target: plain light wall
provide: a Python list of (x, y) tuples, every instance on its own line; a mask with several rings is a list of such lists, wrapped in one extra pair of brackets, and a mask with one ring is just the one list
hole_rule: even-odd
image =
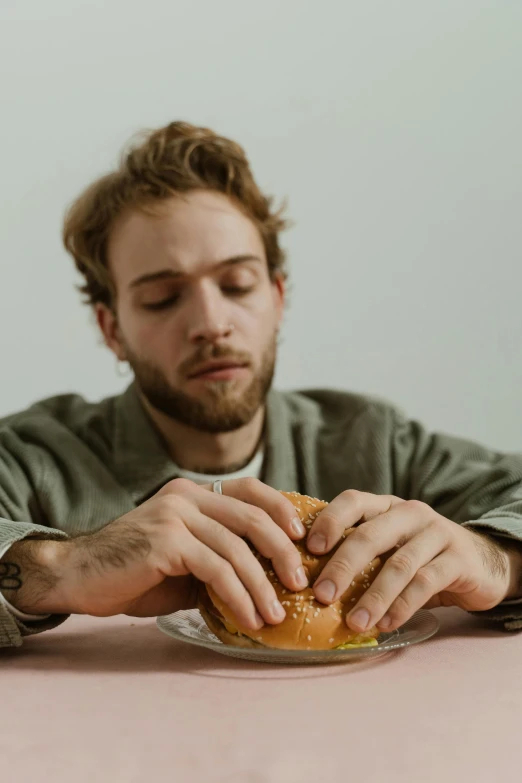
[(261, 185), (278, 198), (287, 198), (294, 226), (284, 239), (290, 258), (292, 289), (277, 374), (278, 387), (333, 386), (371, 393), (389, 399), (431, 428), (468, 436), (502, 449), (522, 451), (522, 275), (520, 257), (522, 233), (522, 10), (520, 2), (467, 0), (353, 2), (346, 0), (183, 1), (72, 0), (7, 0), (0, 6), (1, 160), (0, 312), (1, 372), (0, 416), (46, 396), (74, 390), (93, 400), (120, 391), (129, 381), (117, 376), (113, 357), (100, 342), (93, 320), (74, 288), (79, 281), (59, 239), (64, 208), (86, 184), (112, 167), (132, 133), (177, 119), (208, 125), (244, 144)]

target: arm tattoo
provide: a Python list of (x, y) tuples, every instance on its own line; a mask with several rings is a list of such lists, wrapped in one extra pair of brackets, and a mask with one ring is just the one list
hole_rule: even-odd
[(48, 596), (58, 583), (58, 576), (43, 564), (39, 556), (40, 548), (47, 542), (31, 538), (14, 543), (0, 561), (0, 589), (9, 602), (17, 608), (30, 612), (38, 612), (42, 601)]
[(6, 562), (0, 562), (0, 590), (18, 590), (22, 587), (21, 572), (20, 566), (16, 563)]

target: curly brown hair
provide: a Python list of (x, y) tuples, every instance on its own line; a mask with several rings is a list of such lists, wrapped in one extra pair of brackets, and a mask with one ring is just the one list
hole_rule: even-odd
[(279, 243), (279, 234), (287, 225), (282, 209), (273, 210), (273, 200), (262, 193), (254, 179), (244, 150), (235, 142), (218, 135), (209, 129), (182, 122), (174, 122), (164, 127), (146, 134), (140, 143), (136, 143), (122, 156), (118, 169), (95, 181), (72, 203), (65, 216), (63, 232), (63, 240), (66, 250), (73, 256), (76, 267), (86, 281), (79, 288), (90, 306), (100, 302), (114, 310), (115, 292), (108, 265), (107, 248), (110, 233), (117, 219), (127, 210), (134, 209), (149, 211), (155, 203), (194, 189), (208, 189), (226, 194), (257, 226), (264, 244), (271, 280), (278, 274), (286, 278), (285, 254)]

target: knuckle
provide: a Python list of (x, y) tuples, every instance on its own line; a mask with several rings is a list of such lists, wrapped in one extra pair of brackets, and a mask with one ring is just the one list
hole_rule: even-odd
[(400, 624), (406, 620), (411, 614), (412, 609), (406, 597), (401, 594), (395, 600), (389, 610), (389, 613), (393, 620), (393, 624), (396, 625)]
[(322, 511), (319, 517), (313, 526), (314, 532), (326, 532), (330, 530), (344, 529), (344, 523), (342, 523), (338, 515), (328, 507)]
[(357, 490), (352, 489), (348, 489), (341, 493), (341, 497), (347, 502), (358, 512), (362, 512), (362, 501), (361, 492)]
[(251, 590), (249, 585), (250, 592), (258, 596), (263, 600), (268, 600), (273, 599), (276, 594), (273, 586), (264, 571), (260, 569), (259, 573), (251, 574)]
[(279, 549), (282, 559), (287, 560), (294, 560), (300, 563), (301, 561), (301, 557), (294, 543), (288, 538), (284, 538)]
[(376, 587), (367, 591), (366, 595), (364, 597), (364, 603), (369, 604), (374, 608), (378, 609), (387, 605), (386, 597), (380, 588)]
[[(346, 559), (338, 559), (336, 560), (332, 559), (328, 564), (328, 576), (333, 578), (334, 581), (343, 582), (349, 578), (351, 578), (353, 573), (353, 569)], [(326, 567), (325, 572), (326, 574)]]
[(373, 546), (380, 534), (378, 526), (371, 522), (366, 522), (355, 528), (351, 539), (356, 543), (366, 546)]
[(255, 506), (252, 506), (249, 511), (247, 523), (248, 527), (252, 529), (260, 529), (265, 528), (269, 519), (268, 515), (261, 509)]
[(445, 541), (449, 542), (455, 532), (463, 529), (455, 522), (440, 515), (437, 515), (431, 519), (430, 518), (429, 527), (434, 533), (443, 536)]
[(387, 570), (392, 569), (402, 575), (410, 575), (413, 570), (413, 563), (411, 557), (406, 553), (399, 549), (388, 561), (387, 566)]
[(171, 515), (166, 517), (161, 520), (164, 524), (167, 535), (173, 535), (177, 537), (187, 529), (183, 521), (179, 516), (175, 515)]
[(164, 522), (171, 522), (179, 517), (178, 516), (180, 509), (179, 499), (175, 498), (170, 495), (162, 495), (157, 500), (157, 504), (156, 511), (160, 520)]
[(267, 555), (270, 559), (280, 567), (282, 566), (283, 568), (296, 566), (301, 563), (301, 557), (292, 541), (286, 537), (278, 538), (271, 546), (270, 554)]
[(213, 567), (213, 574), (211, 578), (210, 584), (216, 589), (222, 588), (230, 585), (236, 575), (235, 570), (230, 562), (225, 559), (216, 562)]
[(413, 513), (418, 514), (416, 515), (424, 514), (429, 507), (421, 501), (415, 499), (404, 501), (407, 508)]
[(415, 576), (415, 580), (420, 587), (425, 591), (431, 590), (434, 586), (435, 582), (435, 574), (434, 567), (428, 568), (425, 567), (420, 569)]
[(187, 479), (183, 478), (176, 478), (168, 482), (165, 486), (167, 492), (175, 495), (184, 494), (194, 489), (194, 483)]
[(239, 564), (247, 559), (253, 558), (254, 556), (248, 545), (244, 540), (233, 534), (231, 534), (227, 531), (223, 531), (227, 534), (223, 536), (227, 545), (227, 547), (230, 553), (230, 558), (231, 562)]
[(261, 483), (259, 479), (252, 477), (246, 477), (239, 480), (239, 486), (247, 492), (254, 493), (258, 488)]
[(273, 507), (274, 513), (278, 515), (282, 518), (290, 519), (296, 516), (300, 516), (298, 511), (290, 500), (281, 495), (274, 500)]
[(236, 544), (235, 538), (238, 538), (223, 525), (218, 522), (211, 521), (207, 522), (208, 530), (211, 531), (213, 536), (214, 536), (216, 545), (221, 549), (226, 549), (230, 552)]

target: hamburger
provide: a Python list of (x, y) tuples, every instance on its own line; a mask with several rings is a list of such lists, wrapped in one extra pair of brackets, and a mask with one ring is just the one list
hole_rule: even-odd
[[(209, 585), (202, 584), (199, 591), (198, 608), (209, 629), (225, 644), (247, 648), (274, 648), (290, 650), (322, 650), (345, 649), (377, 645), (378, 630), (374, 627), (358, 634), (346, 626), (346, 616), (373, 581), (382, 567), (382, 559), (376, 558), (359, 573), (340, 599), (329, 605), (322, 604), (315, 599), (312, 586), (329, 560), (354, 528), (348, 528), (337, 545), (327, 554), (318, 556), (309, 552), (305, 542), (294, 542), (301, 555), (303, 566), (309, 578), (310, 586), (298, 592), (293, 592), (284, 587), (275, 573), (269, 560), (255, 552), (286, 612), (286, 618), (276, 626), (268, 624), (256, 631), (241, 625), (228, 607)], [(323, 501), (294, 492), (282, 494), (292, 502), (308, 532), (318, 514), (329, 504)]]

